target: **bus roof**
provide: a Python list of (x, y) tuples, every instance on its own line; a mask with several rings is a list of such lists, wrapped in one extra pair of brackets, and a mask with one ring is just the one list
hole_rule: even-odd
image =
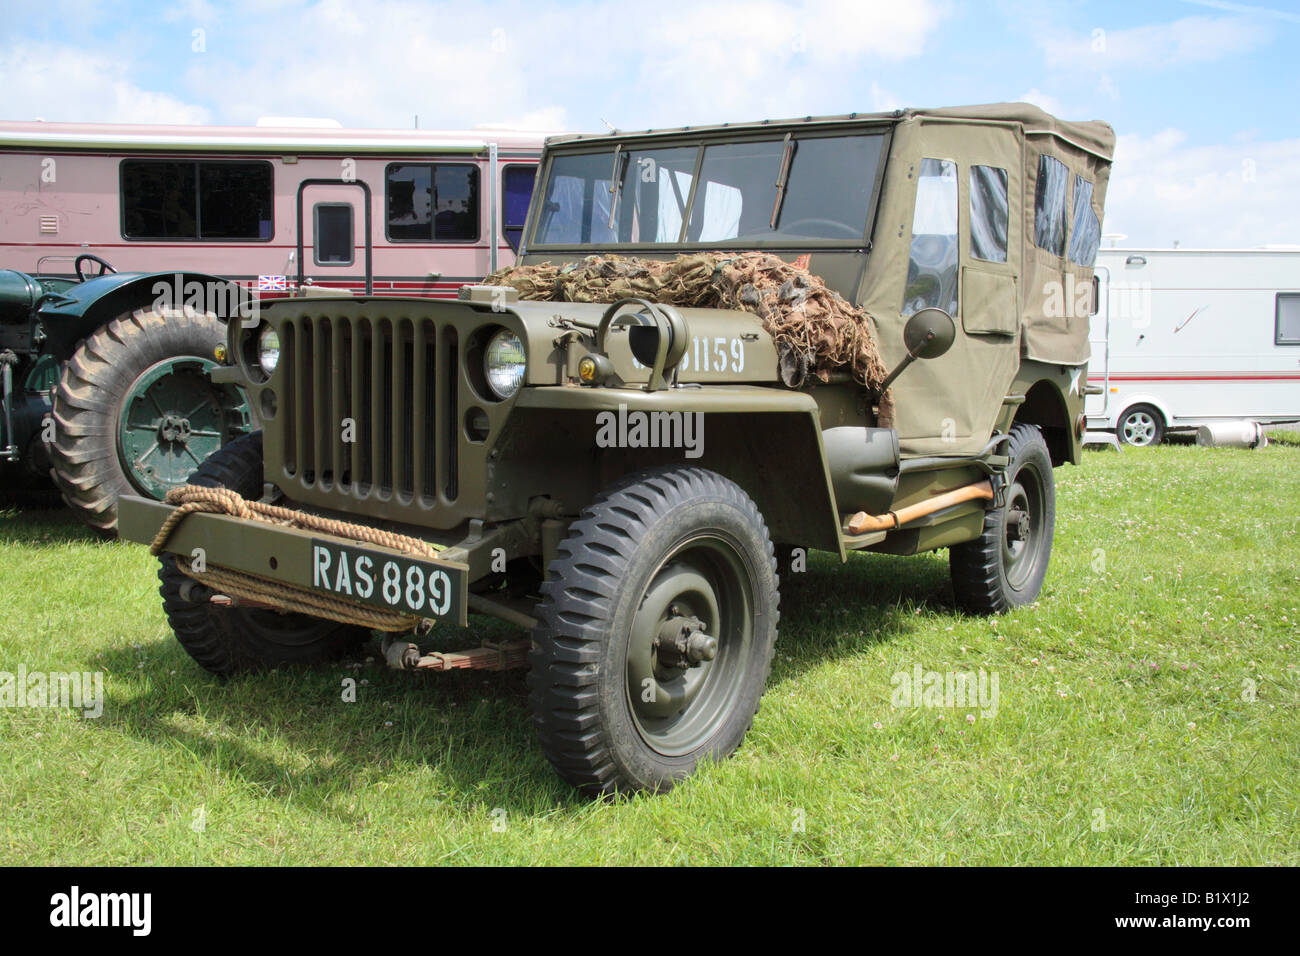
[(553, 133), (489, 128), (458, 130), (308, 128), (297, 126), (210, 126), (97, 124), (31, 121), (27, 122), (0, 122), (0, 149), (175, 151), (298, 153), (317, 152), (394, 153), (481, 152), (491, 144), (509, 148), (540, 148), (545, 138)]

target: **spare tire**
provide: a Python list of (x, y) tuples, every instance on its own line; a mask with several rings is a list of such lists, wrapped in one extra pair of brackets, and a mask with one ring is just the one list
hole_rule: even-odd
[(169, 489), (183, 484), (207, 457), (251, 428), (251, 417), (245, 397), (236, 386), (212, 384), (208, 373), (218, 365), (213, 350), (226, 339), (223, 325), (213, 315), (187, 311), (141, 308), (115, 318), (85, 339), (65, 364), (53, 397), (54, 434), (50, 446), (51, 474), (65, 501), (85, 523), (105, 537), (116, 537), (118, 496), (131, 493), (161, 500)]

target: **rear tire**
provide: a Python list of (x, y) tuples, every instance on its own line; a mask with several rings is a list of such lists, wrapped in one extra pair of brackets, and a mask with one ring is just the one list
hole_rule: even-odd
[[(242, 672), (264, 670), (283, 665), (311, 665), (329, 661), (360, 645), (370, 636), (367, 630), (305, 615), (268, 610), (218, 606), (186, 600), (182, 595), (182, 585), (193, 580), (178, 569), (175, 556), (164, 554), (160, 560), (159, 577), (164, 610), (178, 641), (198, 664), (213, 674), (227, 676)], [(262, 496), (263, 474), (261, 432), (255, 432), (232, 441), (205, 461), (190, 479), (190, 483), (205, 487), (231, 488), (245, 498), (256, 499)]]
[[(588, 794), (667, 791), (705, 760), (723, 760), (736, 750), (752, 724), (768, 675), (776, 633), (779, 597), (773, 550), (760, 512), (739, 486), (702, 468), (668, 467), (637, 473), (606, 490), (576, 520), (549, 569), (537, 615), (528, 679), (533, 720), (544, 753), (564, 780)], [(712, 658), (692, 642), (716, 640)], [(690, 650), (674, 643), (688, 627)]]
[(65, 364), (53, 397), (54, 436), (50, 446), (51, 474), (65, 500), (83, 522), (106, 538), (117, 536), (117, 498), (123, 494), (142, 494), (157, 499), (184, 480), (212, 451), (248, 430), (248, 416), (242, 395), (234, 386), (215, 386), (207, 379), (207, 371), (215, 365), (214, 348), (225, 340), (224, 328), (214, 316), (187, 311), (140, 309), (119, 316), (89, 336)]
[(1050, 453), (1038, 427), (1024, 424), (1013, 426), (1008, 444), (1009, 462), (1006, 473), (1006, 498), (1004, 506), (987, 510), (979, 538), (949, 548), (950, 570), (956, 603), (964, 610), (978, 614), (996, 614), (1033, 602), (1040, 593), (1050, 560), (1055, 518), (1054, 477)]
[(1120, 443), (1141, 447), (1159, 445), (1165, 436), (1166, 423), (1160, 411), (1151, 405), (1139, 404), (1126, 410), (1117, 422), (1116, 433)]

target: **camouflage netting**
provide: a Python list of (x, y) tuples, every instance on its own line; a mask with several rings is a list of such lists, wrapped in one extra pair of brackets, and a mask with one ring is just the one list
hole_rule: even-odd
[(521, 298), (534, 300), (609, 303), (625, 297), (638, 297), (675, 306), (738, 309), (757, 315), (780, 349), (791, 349), (808, 357), (809, 373), (825, 383), (831, 372), (844, 369), (869, 388), (877, 390), (887, 373), (873, 338), (870, 317), (802, 268), (765, 253), (688, 253), (667, 261), (598, 254), (560, 267), (547, 263), (506, 268), (487, 277), (483, 284), (511, 286), (519, 291)]

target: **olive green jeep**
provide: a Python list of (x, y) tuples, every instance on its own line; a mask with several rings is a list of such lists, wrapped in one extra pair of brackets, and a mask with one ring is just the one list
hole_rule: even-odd
[[(531, 712), (545, 754), (564, 778), (587, 792), (662, 790), (739, 746), (759, 706), (777, 634), (779, 580), (811, 550), (907, 555), (948, 548), (955, 604), (973, 613), (999, 613), (1036, 600), (1044, 583), (1054, 530), (1054, 467), (1080, 461), (1093, 270), (1114, 138), (1107, 124), (1062, 122), (1025, 103), (555, 138), (545, 148), (518, 268), (450, 301), (380, 297), (275, 301), (252, 329), (230, 323), (223, 377), (246, 389), (264, 430), (228, 445), (164, 503), (124, 497), (120, 532), (159, 553), (164, 606), (179, 640), (201, 665), (217, 674), (326, 659), (381, 630), (389, 664), (439, 669), (528, 664)], [(826, 362), (842, 324), (793, 345), (739, 295), (735, 308), (683, 304), (681, 289), (654, 296), (552, 283), (549, 291), (530, 284), (545, 269), (553, 281), (605, 262), (669, 263), (713, 253), (774, 255), (835, 294), (866, 323), (884, 378)], [(430, 621), (466, 624), (470, 613), (494, 616), (527, 630), (522, 639), (455, 653), (427, 649)], [(788, 318), (805, 303), (783, 286)]]

